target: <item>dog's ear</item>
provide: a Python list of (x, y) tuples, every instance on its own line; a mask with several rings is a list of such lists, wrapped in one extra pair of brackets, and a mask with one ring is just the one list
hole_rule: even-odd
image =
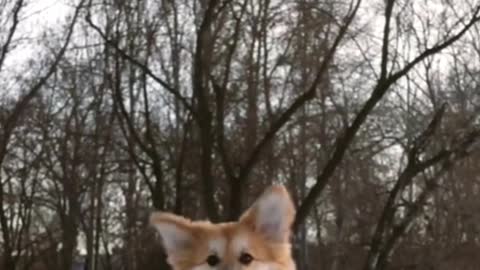
[(150, 225), (154, 227), (159, 233), (162, 239), (162, 244), (167, 254), (170, 261), (189, 251), (192, 245), (193, 241), (193, 236), (191, 232), (191, 221), (179, 216), (167, 213), (161, 212), (154, 212), (150, 217)]
[(240, 219), (240, 222), (245, 224), (262, 235), (268, 240), (280, 242), (287, 242), (290, 240), (291, 228), (294, 220), (295, 212), (295, 208), (292, 200), (286, 188), (282, 185), (275, 185), (266, 190), (248, 210), (244, 213)]

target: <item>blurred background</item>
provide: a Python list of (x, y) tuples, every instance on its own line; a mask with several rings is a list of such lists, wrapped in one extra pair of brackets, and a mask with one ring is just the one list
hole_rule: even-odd
[(208, 219), (214, 222), (235, 220), (265, 188), (274, 183), (286, 184), (298, 208), (294, 226), (293, 249), (299, 270), (325, 270), (476, 269), (480, 263), (480, 8), (478, 1), (350, 0), (66, 0), (58, 1), (0, 0), (0, 270), (152, 270), (169, 269), (155, 232), (148, 226), (148, 215), (155, 210), (169, 211), (195, 219)]

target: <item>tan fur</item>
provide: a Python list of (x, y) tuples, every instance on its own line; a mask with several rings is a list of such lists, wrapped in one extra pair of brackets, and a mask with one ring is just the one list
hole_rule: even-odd
[[(153, 213), (150, 221), (152, 225), (165, 224), (173, 225), (178, 229), (188, 234), (191, 240), (188, 244), (174, 250), (167, 250), (169, 262), (175, 270), (206, 269), (211, 269), (234, 270), (240, 269), (263, 270), (295, 270), (295, 265), (291, 256), (290, 237), (290, 226), (293, 221), (295, 210), (289, 194), (283, 186), (273, 186), (265, 192), (262, 196), (237, 222), (213, 224), (207, 221), (191, 221), (185, 218), (171, 214), (161, 212)], [(288, 230), (282, 233), (281, 239), (270, 239), (255, 227), (259, 217), (258, 208), (262, 198), (272, 194), (280, 195), (274, 199), (280, 198), (283, 204), (285, 214), (282, 218), (282, 223), (285, 222), (288, 226)], [(225, 243), (225, 248), (219, 253), (225, 253), (221, 257), (221, 263), (215, 267), (210, 267), (206, 262), (207, 257), (212, 253), (208, 244), (213, 241), (217, 241), (221, 244)], [(246, 252), (253, 256), (254, 261), (248, 265), (241, 264), (238, 259), (240, 255), (235, 246), (236, 243), (243, 243), (242, 241), (246, 242), (247, 246), (243, 252)]]

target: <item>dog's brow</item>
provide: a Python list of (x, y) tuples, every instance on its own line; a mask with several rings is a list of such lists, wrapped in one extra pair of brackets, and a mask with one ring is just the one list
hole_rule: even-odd
[(234, 254), (239, 254), (247, 249), (248, 249), (248, 238), (247, 236), (243, 234), (241, 234), (234, 236), (234, 238), (232, 240), (231, 247)]
[(213, 239), (208, 242), (209, 251), (210, 253), (214, 253), (222, 257), (225, 255), (226, 244), (227, 242), (225, 238), (223, 237), (218, 237), (214, 239)]

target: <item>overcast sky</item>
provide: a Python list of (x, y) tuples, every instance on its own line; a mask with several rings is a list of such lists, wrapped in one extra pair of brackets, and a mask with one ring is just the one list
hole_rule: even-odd
[(65, 4), (65, 2), (61, 0), (35, 0), (29, 2), (21, 14), (17, 32), (13, 39), (17, 41), (15, 48), (9, 53), (5, 63), (5, 70), (12, 75), (13, 72), (22, 70), (21, 66), (27, 62), (30, 58), (35, 56), (34, 54), (39, 48), (37, 41), (40, 39), (43, 32), (46, 28), (55, 28), (56, 25), (63, 25), (65, 21), (65, 16), (71, 14), (73, 9)]

